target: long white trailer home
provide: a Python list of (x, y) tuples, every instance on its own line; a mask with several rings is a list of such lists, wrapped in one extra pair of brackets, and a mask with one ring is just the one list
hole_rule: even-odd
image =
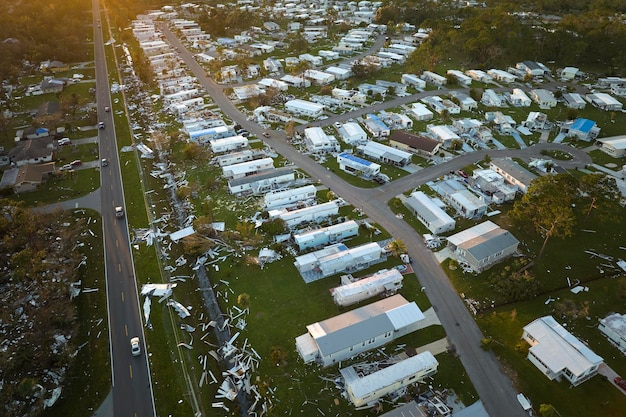
[(374, 274), (364, 278), (348, 282), (331, 290), (334, 302), (338, 305), (343, 307), (351, 305), (386, 292), (395, 292), (402, 288), (403, 275), (396, 269), (394, 268), (389, 270), (381, 270)]
[(299, 203), (309, 202), (315, 199), (317, 190), (314, 185), (308, 185), (306, 186), (292, 189), (268, 192), (264, 197), (264, 203), (263, 205), (266, 210), (270, 210), (296, 205)]

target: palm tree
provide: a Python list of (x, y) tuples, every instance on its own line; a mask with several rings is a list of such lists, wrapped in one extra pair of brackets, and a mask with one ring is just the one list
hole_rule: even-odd
[(406, 253), (407, 249), (406, 244), (401, 240), (397, 239), (393, 239), (387, 246), (388, 252), (392, 255), (397, 257), (401, 255), (402, 254)]

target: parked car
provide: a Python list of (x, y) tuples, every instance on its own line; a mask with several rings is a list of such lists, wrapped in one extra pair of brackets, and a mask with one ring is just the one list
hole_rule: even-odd
[(263, 135), (264, 137), (269, 138), (270, 138), (270, 133), (268, 132), (264, 132)]
[(58, 146), (62, 146), (71, 144), (71, 140), (69, 138), (65, 137), (66, 138), (59, 139), (57, 142)]
[(459, 170), (458, 169), (457, 174), (464, 178), (468, 178), (469, 177), (467, 173), (466, 174), (463, 170)]
[(82, 161), (80, 160), (75, 160), (70, 163), (70, 164), (73, 168), (74, 167), (82, 165)]
[(334, 122), (335, 129), (336, 128), (338, 129), (342, 127), (342, 124), (339, 122)]
[(65, 170), (69, 170), (73, 169), (73, 166), (70, 164), (66, 164), (62, 166), (59, 169), (63, 171)]
[(141, 349), (138, 337), (132, 337), (130, 341), (131, 348), (131, 352), (133, 356), (139, 356), (141, 353)]
[(98, 121), (98, 129), (104, 129), (105, 127), (104, 122), (100, 121), (99, 123)]
[(108, 160), (107, 158), (103, 158), (101, 161), (101, 166), (104, 167), (108, 166)]
[(624, 379), (620, 377), (616, 377), (614, 380), (615, 384), (619, 386), (621, 388), (626, 391), (626, 379)]

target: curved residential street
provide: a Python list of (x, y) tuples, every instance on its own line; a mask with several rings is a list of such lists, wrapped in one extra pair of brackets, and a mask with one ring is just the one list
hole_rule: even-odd
[[(574, 160), (560, 163), (565, 168), (583, 167), (591, 162), (591, 158), (583, 151), (559, 144), (543, 143), (520, 150), (491, 150), (468, 153), (441, 164), (429, 167), (374, 189), (364, 189), (352, 186), (307, 156), (301, 154), (289, 144), (284, 132), (270, 131), (271, 137), (263, 140), (313, 178), (318, 180), (355, 207), (363, 209), (366, 215), (396, 238), (405, 242), (417, 276), (435, 309), (450, 341), (454, 346), (488, 413), (494, 417), (521, 417), (526, 415), (516, 399), (517, 393), (492, 352), (485, 351), (480, 347), (483, 336), (471, 315), (431, 251), (426, 248), (421, 238), (403, 221), (397, 218), (387, 205), (389, 200), (399, 194), (449, 172), (484, 159), (487, 154), (491, 157), (519, 157), (526, 160), (543, 157), (540, 152), (543, 148), (561, 150), (572, 153)], [(246, 118), (223, 93), (223, 88), (207, 77), (204, 70), (165, 25), (159, 25), (168, 42), (178, 49), (180, 56), (211, 96), (222, 112), (251, 133), (259, 137), (266, 131)], [(429, 91), (395, 99), (353, 112), (330, 117), (323, 121), (323, 125), (359, 116), (366, 113), (416, 101), (422, 97), (441, 93), (441, 91)], [(311, 122), (313, 127), (321, 122)]]

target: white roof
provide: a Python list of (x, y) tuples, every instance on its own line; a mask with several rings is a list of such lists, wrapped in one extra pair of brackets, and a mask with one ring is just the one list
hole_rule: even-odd
[(374, 141), (368, 141), (364, 146), (358, 147), (369, 154), (374, 155), (379, 158), (386, 154), (396, 155), (402, 159), (411, 160), (412, 154)]
[(435, 135), (443, 141), (448, 140), (452, 140), (459, 139), (459, 136), (455, 133), (447, 126), (441, 126), (431, 125), (427, 127), (431, 133)]
[(306, 128), (304, 131), (306, 137), (310, 142), (314, 146), (318, 145), (322, 145), (328, 143), (329, 141), (328, 135), (325, 133), (321, 127), (312, 127), (310, 128)]
[(408, 199), (406, 200), (409, 205), (418, 212), (428, 223), (433, 225), (433, 227), (438, 228), (450, 224), (455, 225), (455, 220), (436, 204), (431, 198), (421, 191), (417, 191), (412, 193)]
[(333, 293), (333, 297), (336, 299), (341, 299), (365, 292), (373, 292), (377, 288), (383, 287), (387, 284), (397, 282), (401, 282), (403, 278), (402, 274), (397, 269), (393, 268), (393, 269), (380, 271), (368, 277), (334, 288)]
[(361, 126), (358, 123), (354, 122), (348, 122), (342, 125), (342, 127), (347, 137), (358, 136), (363, 136), (367, 137), (365, 132)]
[(462, 245), (464, 242), (469, 241), (476, 238), (486, 234), (489, 232), (500, 228), (498, 225), (488, 220), (482, 223), (457, 233), (449, 237), (448, 236), (448, 241), (452, 244), (456, 246)]
[(617, 149), (626, 149), (626, 135), (618, 135), (620, 136), (606, 137), (608, 138), (597, 139), (597, 141), (602, 143), (603, 145), (611, 147)]
[(362, 398), (383, 388), (390, 386), (399, 381), (427, 370), (438, 366), (438, 362), (434, 356), (429, 350), (416, 355), (358, 379), (354, 379), (345, 382), (355, 398)]
[(524, 330), (536, 340), (537, 344), (531, 347), (530, 350), (542, 363), (554, 373), (557, 374), (563, 370), (567, 369), (576, 376), (583, 374), (591, 367), (595, 366), (603, 362), (603, 358), (596, 354), (589, 348), (564, 328), (551, 316), (545, 316), (535, 320), (524, 327)]
[(294, 99), (296, 100), (291, 100), (286, 102), (285, 105), (287, 107), (295, 107), (312, 111), (318, 111), (323, 110), (324, 106), (320, 104), (304, 100), (298, 99)]

